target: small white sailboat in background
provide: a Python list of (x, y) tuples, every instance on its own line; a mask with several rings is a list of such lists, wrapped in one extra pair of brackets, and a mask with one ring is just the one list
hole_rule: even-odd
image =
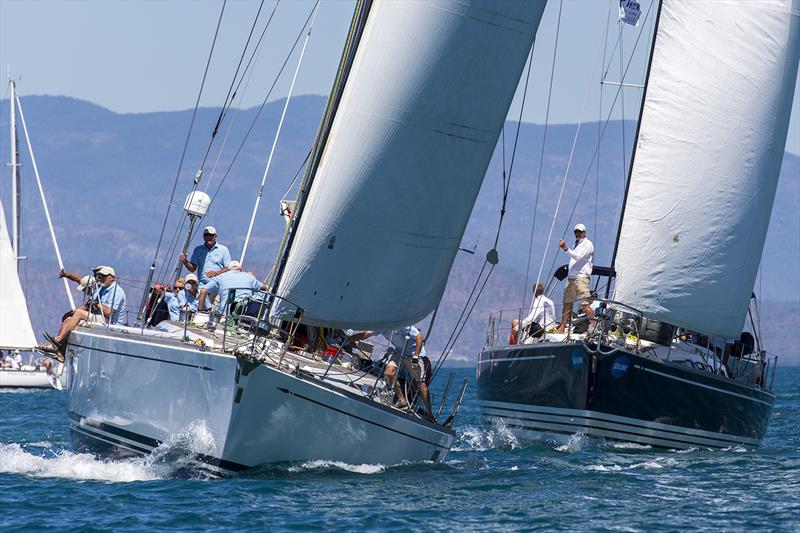
[[(34, 350), (37, 344), (19, 274), (19, 264), (27, 258), (21, 255), (22, 229), (21, 189), (19, 147), (17, 128), (17, 114), (21, 119), (40, 193), (59, 263), (63, 267), (36, 165), (16, 88), (16, 82), (9, 80), (11, 162), (11, 228), (7, 224), (3, 206), (0, 200), (0, 356), (0, 388), (21, 388), (62, 389), (60, 378), (62, 365), (55, 365), (48, 359), (40, 357)], [(74, 304), (65, 280), (68, 298), (74, 309)], [(27, 363), (23, 362), (22, 352), (29, 353)]]

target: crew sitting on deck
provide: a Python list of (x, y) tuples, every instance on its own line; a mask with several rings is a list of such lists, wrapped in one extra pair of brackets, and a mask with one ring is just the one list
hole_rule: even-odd
[[(431, 408), (428, 387), (431, 375), (431, 365), (424, 348), (424, 335), (413, 325), (389, 331), (366, 331), (352, 335), (346, 339), (347, 342), (354, 343), (372, 336), (379, 334), (386, 338), (394, 349), (385, 367), (384, 376), (387, 384), (393, 385), (397, 400), (396, 406), (400, 408), (407, 407), (409, 403), (400, 385), (400, 380), (408, 380), (418, 386), (419, 394), (423, 400), (429, 421), (435, 421)], [(398, 374), (398, 363), (401, 367)]]
[(235, 301), (239, 301), (259, 290), (266, 291), (267, 287), (251, 274), (243, 271), (241, 265), (238, 261), (230, 261), (224, 272), (209, 279), (206, 283), (202, 284), (199, 292), (197, 309), (201, 311), (205, 310), (205, 301), (208, 294), (219, 294), (219, 302), (214, 312), (218, 314), (224, 314), (226, 305), (227, 305), (230, 291), (235, 291)]
[(518, 342), (524, 342), (530, 338), (541, 338), (548, 329), (554, 326), (555, 322), (555, 310), (554, 303), (544, 293), (544, 287), (542, 283), (537, 283), (534, 287), (534, 299), (529, 313), (522, 322), (522, 335), (519, 334), (519, 320), (516, 319), (512, 321), (512, 337), (515, 341), (510, 344), (515, 344)]
[(198, 276), (200, 285), (206, 284), (208, 280), (227, 271), (231, 260), (231, 256), (227, 247), (217, 242), (217, 231), (215, 227), (211, 226), (205, 226), (203, 233), (204, 244), (198, 246), (194, 249), (190, 259), (188, 261), (185, 253), (179, 253), (179, 260), (190, 272), (194, 273)]
[(59, 354), (58, 360), (62, 360), (70, 333), (84, 320), (94, 317), (102, 317), (102, 321), (108, 321), (112, 324), (120, 324), (126, 302), (125, 292), (117, 283), (114, 269), (108, 266), (100, 266), (95, 269), (94, 273), (99, 289), (95, 293), (90, 301), (74, 311), (74, 313), (63, 321), (58, 334), (54, 336), (46, 332), (43, 333), (51, 345), (39, 346), (42, 351)]
[(173, 292), (169, 291), (164, 291), (164, 298), (169, 312), (170, 320), (182, 322), (186, 320), (188, 314), (189, 318), (197, 309), (198, 280), (196, 274), (190, 273), (185, 278), (179, 278), (176, 280)]
[(586, 318), (590, 320), (595, 316), (590, 304), (589, 299), (590, 295), (589, 288), (589, 283), (592, 270), (592, 260), (594, 249), (592, 242), (586, 236), (586, 227), (582, 224), (577, 224), (574, 228), (574, 234), (576, 239), (574, 248), (570, 249), (562, 238), (559, 242), (559, 247), (570, 256), (568, 271), (568, 283), (564, 292), (562, 320), (557, 332), (562, 334), (570, 320), (573, 302), (580, 300), (580, 304)]

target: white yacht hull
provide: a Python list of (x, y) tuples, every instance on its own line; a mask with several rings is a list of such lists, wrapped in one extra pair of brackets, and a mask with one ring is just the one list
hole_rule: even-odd
[(15, 388), (38, 389), (52, 389), (56, 388), (60, 389), (57, 378), (43, 370), (28, 370), (0, 369), (0, 388)]
[(427, 422), (412, 415), (381, 405), (342, 385), (337, 386), (306, 374), (298, 375), (263, 364), (252, 367), (231, 355), (207, 351), (174, 341), (150, 341), (143, 337), (78, 329), (72, 334), (68, 351), (72, 374), (69, 396), (70, 426), (78, 446), (89, 443), (121, 453), (129, 452), (146, 453), (163, 443), (199, 432), (193, 453), (202, 461), (226, 471), (238, 471), (264, 464), (289, 461), (330, 460), (356, 464), (396, 464), (406, 461), (443, 461), (453, 441), (453, 431)]

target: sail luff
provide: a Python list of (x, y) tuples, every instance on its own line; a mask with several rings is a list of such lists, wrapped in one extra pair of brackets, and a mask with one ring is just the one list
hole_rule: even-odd
[[(375, 2), (372, 8), (307, 201), (306, 214), (299, 223), (277, 293), (304, 308), (304, 322), (318, 325), (372, 329), (394, 327), (421, 319), (438, 305), (450, 270), (541, 19), (545, 2), (438, 1)], [(279, 307), (278, 313), (289, 314), (293, 310)]]
[(735, 1), (702, 3), (679, 0), (664, 0), (647, 96), (630, 185), (628, 205), (622, 227), (617, 262), (618, 277), (615, 298), (641, 310), (648, 316), (709, 335), (736, 338), (741, 332), (762, 253), (784, 151), (800, 53), (800, 1)]
[(276, 293), (292, 245), (294, 241), (295, 232), (303, 214), (307, 198), (317, 172), (318, 166), (323, 154), (331, 127), (343, 93), (353, 60), (359, 44), (373, 0), (358, 0), (356, 5), (345, 45), (341, 56), (339, 65), (313, 145), (309, 161), (300, 184), (293, 212), (290, 217), (269, 279), (267, 283), (272, 293)]

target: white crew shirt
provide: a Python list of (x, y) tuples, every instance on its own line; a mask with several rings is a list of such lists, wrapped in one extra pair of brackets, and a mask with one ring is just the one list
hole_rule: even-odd
[(568, 273), (568, 279), (573, 280), (582, 277), (591, 278), (592, 268), (592, 260), (594, 249), (593, 243), (589, 239), (584, 237), (576, 243), (574, 249), (567, 249), (567, 253), (570, 257)]
[(524, 328), (535, 322), (539, 324), (542, 328), (546, 328), (554, 324), (555, 320), (555, 309), (553, 301), (543, 294), (536, 297), (532, 303), (531, 310), (527, 317), (522, 321), (522, 327)]

